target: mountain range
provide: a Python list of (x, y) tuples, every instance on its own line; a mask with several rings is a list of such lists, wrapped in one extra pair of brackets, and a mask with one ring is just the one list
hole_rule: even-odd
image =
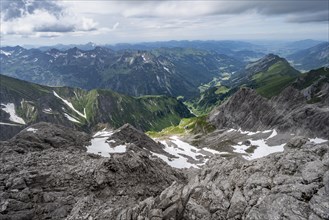
[[(170, 42), (182, 47), (150, 48), (162, 42), (150, 44), (148, 49), (131, 49), (115, 50), (90, 44), (88, 50), (76, 48), (62, 49), (25, 49), (21, 47), (1, 47), (1, 64), (0, 89), (0, 219), (119, 219), (123, 220), (146, 219), (158, 220), (165, 219), (181, 220), (234, 219), (260, 220), (291, 219), (328, 219), (329, 177), (329, 68), (319, 66), (309, 71), (299, 71), (283, 57), (271, 53), (254, 60), (237, 59), (228, 55), (233, 52), (248, 54), (253, 45), (228, 41), (220, 43), (229, 45), (224, 55), (219, 53), (220, 42), (192, 42), (202, 48), (186, 48), (191, 42)], [(298, 43), (296, 48), (315, 43), (307, 41)], [(252, 53), (261, 52), (255, 47)]]
[(119, 51), (114, 51), (106, 48), (98, 47), (89, 51), (83, 51), (77, 48), (72, 48), (65, 51), (54, 49), (45, 52), (35, 49), (26, 50), (20, 47), (6, 47), (1, 49), (1, 73), (14, 77), (36, 83), (53, 86), (66, 86), (83, 88), (88, 90), (98, 88), (110, 89), (124, 94), (136, 96), (145, 95), (161, 95), (190, 97), (198, 93), (197, 87), (202, 83), (210, 81), (215, 77), (223, 77), (229, 75), (242, 67), (242, 63), (225, 55), (220, 55), (216, 53), (191, 49), (158, 49), (154, 51), (133, 51), (129, 50)]
[(102, 129), (108, 127), (116, 128), (126, 123), (130, 123), (142, 130), (160, 130), (164, 128), (178, 123), (182, 117), (188, 117), (192, 116), (188, 109), (179, 101), (174, 98), (163, 96), (157, 96), (133, 97), (124, 95), (108, 90), (103, 90), (99, 89), (87, 91), (78, 88), (62, 87), (48, 87), (16, 79), (6, 76), (0, 75), (0, 83), (1, 107), (0, 111), (1, 129), (1, 139), (6, 139), (12, 136), (25, 127), (36, 122), (44, 121), (67, 126), (82, 130), (89, 131)]

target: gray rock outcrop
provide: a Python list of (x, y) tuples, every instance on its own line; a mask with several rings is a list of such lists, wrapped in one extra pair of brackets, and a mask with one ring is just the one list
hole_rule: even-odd
[(170, 167), (159, 159), (150, 158), (144, 150), (132, 144), (127, 145), (127, 152), (123, 154), (112, 154), (110, 158), (105, 158), (92, 154), (87, 154), (84, 146), (89, 140), (88, 135), (64, 127), (41, 123), (32, 126), (24, 130), (8, 142), (0, 142), (0, 219), (89, 219), (93, 218), (104, 219), (114, 219), (124, 208), (132, 206), (147, 198), (159, 195), (163, 190), (174, 182), (183, 183), (185, 179), (184, 175)]
[(241, 128), (245, 130), (257, 131), (258, 130), (277, 129), (283, 132), (289, 132), (300, 135), (305, 135), (316, 136), (325, 138), (329, 137), (329, 115), (328, 106), (321, 104), (307, 104), (306, 100), (300, 91), (291, 87), (287, 87), (281, 94), (269, 100), (262, 97), (253, 90), (249, 88), (242, 88), (228, 100), (228, 101), (212, 111), (209, 116), (209, 122), (215, 125), (218, 129), (225, 128)]
[(210, 160), (195, 178), (191, 179), (188, 184), (184, 185), (175, 183), (162, 192), (160, 196), (146, 199), (137, 206), (122, 211), (117, 219), (202, 219), (206, 220), (211, 219), (253, 219), (266, 220), (283, 219), (329, 219), (329, 148), (328, 144), (315, 145), (303, 139), (297, 138), (285, 145), (285, 152), (273, 154), (264, 158), (251, 161), (246, 161), (236, 158), (228, 160), (219, 156)]

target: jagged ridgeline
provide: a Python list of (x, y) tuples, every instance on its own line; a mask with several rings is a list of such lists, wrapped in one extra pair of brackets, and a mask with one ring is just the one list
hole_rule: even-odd
[(172, 125), (178, 124), (181, 118), (191, 116), (189, 110), (179, 101), (172, 97), (160, 96), (153, 96), (133, 97), (124, 95), (108, 90), (100, 90), (100, 89), (88, 91), (76, 88), (64, 87), (51, 87), (43, 86), (23, 81), (6, 76), (0, 75), (1, 95), (1, 113), (0, 117), (1, 135), (2, 139), (8, 138), (27, 125), (41, 121), (45, 121), (86, 130), (99, 129), (107, 125), (114, 128), (121, 126), (127, 122), (142, 130), (159, 130)]

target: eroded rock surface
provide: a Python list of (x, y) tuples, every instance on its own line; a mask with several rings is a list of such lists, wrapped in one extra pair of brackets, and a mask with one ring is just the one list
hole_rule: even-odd
[(0, 142), (0, 219), (88, 219), (92, 218), (113, 219), (126, 207), (132, 206), (149, 197), (158, 195), (175, 181), (181, 183), (186, 179), (182, 174), (158, 159), (150, 158), (145, 151), (133, 144), (127, 146), (127, 152), (123, 154), (112, 154), (110, 158), (103, 158), (97, 155), (87, 154), (84, 143), (89, 141), (86, 134), (50, 124), (37, 124), (23, 131), (11, 140), (7, 142)]
[(316, 136), (325, 138), (329, 136), (329, 113), (328, 106), (322, 103), (312, 104), (307, 104), (306, 99), (300, 91), (291, 87), (287, 87), (281, 94), (269, 100), (262, 97), (253, 90), (248, 88), (242, 88), (225, 103), (213, 110), (209, 117), (209, 121), (219, 129), (224, 128), (242, 128), (243, 130), (260, 131), (270, 129), (277, 129), (282, 132), (291, 132), (300, 135), (305, 135)]
[(121, 212), (119, 219), (152, 219), (155, 212), (158, 219), (254, 219), (329, 219), (329, 205), (329, 148), (327, 144), (315, 145), (297, 137), (285, 146), (285, 152), (271, 155), (264, 158), (247, 162), (238, 158), (228, 160), (219, 156), (210, 160), (195, 178), (191, 179), (188, 184), (184, 185), (175, 183), (162, 192), (160, 196), (153, 198), (149, 198), (133, 208), (129, 208)]

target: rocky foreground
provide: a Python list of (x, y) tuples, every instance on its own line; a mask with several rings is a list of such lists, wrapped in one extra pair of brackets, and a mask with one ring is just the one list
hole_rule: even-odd
[(183, 171), (174, 169), (158, 159), (152, 157), (142, 145), (127, 144), (127, 152), (122, 154), (112, 154), (110, 158), (104, 158), (97, 155), (86, 153), (85, 147), (90, 139), (88, 135), (59, 126), (44, 123), (40, 123), (24, 130), (8, 142), (0, 142), (0, 219), (119, 219), (123, 220), (134, 219), (253, 219), (329, 219), (329, 143), (317, 144), (310, 143), (306, 138), (298, 137), (286, 144), (284, 153), (276, 153), (260, 159), (249, 161), (238, 158), (226, 159), (218, 155), (209, 160), (205, 166), (187, 179)]

